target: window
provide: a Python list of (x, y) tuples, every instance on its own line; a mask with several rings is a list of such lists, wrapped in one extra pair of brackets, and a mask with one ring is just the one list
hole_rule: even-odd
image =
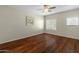
[(46, 23), (46, 29), (49, 30), (56, 30), (56, 19), (49, 19), (51, 20), (47, 20)]
[(79, 25), (79, 21), (77, 16), (75, 17), (68, 17), (66, 20), (66, 25)]

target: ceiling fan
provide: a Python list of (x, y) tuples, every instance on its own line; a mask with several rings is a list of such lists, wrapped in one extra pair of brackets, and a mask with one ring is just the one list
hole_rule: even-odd
[(53, 6), (54, 7), (52, 7), (49, 5), (43, 5), (41, 9), (38, 9), (43, 11), (41, 12), (47, 13), (48, 12), (52, 12), (52, 9), (53, 9), (57, 8)]

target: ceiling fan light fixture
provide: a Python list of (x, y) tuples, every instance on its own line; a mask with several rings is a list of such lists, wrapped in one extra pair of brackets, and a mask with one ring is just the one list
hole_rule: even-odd
[(48, 7), (49, 9), (48, 5), (44, 5), (43, 9), (44, 8), (43, 12), (44, 10), (44, 13), (47, 13), (48, 11)]
[(48, 9), (44, 9), (44, 13), (47, 13), (48, 11)]

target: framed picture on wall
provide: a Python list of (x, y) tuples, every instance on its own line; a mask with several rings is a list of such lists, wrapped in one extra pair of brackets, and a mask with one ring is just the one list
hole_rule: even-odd
[(30, 24), (34, 25), (33, 24), (34, 20), (33, 22), (34, 18), (31, 16), (26, 16), (26, 25)]

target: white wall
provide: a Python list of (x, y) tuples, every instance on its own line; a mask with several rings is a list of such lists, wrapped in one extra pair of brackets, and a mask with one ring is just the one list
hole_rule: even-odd
[[(79, 9), (75, 9), (77, 10), (68, 11), (60, 13), (50, 15), (46, 16), (46, 32), (49, 33), (62, 36), (68, 37), (72, 38), (79, 39), (79, 25), (75, 26), (67, 26), (66, 23), (66, 17), (70, 17), (77, 16), (79, 17)], [(53, 21), (50, 20), (55, 20), (56, 20), (56, 21), (56, 25), (55, 25), (55, 23), (53, 23)], [(48, 24), (48, 21), (49, 23), (51, 21), (51, 23), (52, 24)], [(54, 25), (56, 26), (52, 26), (50, 25), (53, 25)], [(56, 31), (55, 28), (55, 27), (56, 27)]]
[[(44, 21), (43, 16), (35, 15), (31, 12), (26, 12), (19, 10), (16, 9), (9, 6), (0, 6), (0, 43), (2, 43), (15, 40), (18, 39), (28, 37), (30, 36), (39, 34), (45, 32), (46, 31), (48, 33), (59, 35), (63, 36), (67, 36), (67, 37), (79, 39), (79, 26), (69, 27), (66, 25), (66, 17), (69, 16), (78, 16), (79, 18), (79, 9), (77, 10), (69, 11), (60, 13), (47, 16), (46, 17), (46, 23), (51, 21), (48, 20), (55, 20), (50, 22), (53, 24), (51, 24), (49, 23), (45, 25), (47, 27), (43, 27), (44, 23)], [(28, 16), (33, 16), (34, 18), (34, 23), (35, 24), (31, 25), (26, 26), (25, 23), (25, 17)], [(56, 27), (50, 25), (55, 25), (55, 23), (52, 22), (56, 22), (56, 26)], [(44, 31), (44, 28), (48, 28), (47, 29)]]
[[(28, 12), (28, 14), (24, 12), (17, 10), (14, 8), (12, 8), (8, 6), (0, 6), (0, 43), (3, 43), (8, 41), (12, 41), (20, 38), (24, 38), (30, 36), (42, 33), (43, 31), (43, 17), (41, 16), (35, 15), (30, 12)], [(35, 24), (31, 25), (26, 26), (25, 23), (25, 17), (29, 15), (34, 17), (34, 23)]]

